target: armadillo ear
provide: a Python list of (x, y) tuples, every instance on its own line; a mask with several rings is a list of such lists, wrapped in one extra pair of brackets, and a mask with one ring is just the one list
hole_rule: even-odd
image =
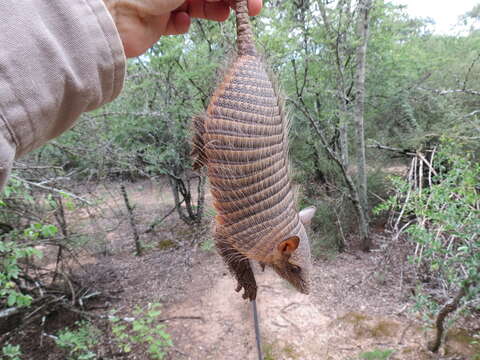
[(277, 247), (280, 253), (284, 256), (285, 256), (289, 257), (298, 247), (300, 240), (298, 236), (292, 236), (281, 242)]
[(300, 221), (305, 225), (309, 225), (316, 211), (316, 208), (312, 206), (304, 209), (299, 212)]

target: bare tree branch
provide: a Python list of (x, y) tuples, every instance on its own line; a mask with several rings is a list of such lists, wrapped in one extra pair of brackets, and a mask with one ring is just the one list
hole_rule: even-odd
[(62, 195), (66, 195), (76, 200), (80, 201), (89, 205), (93, 204), (87, 200), (68, 191), (52, 187), (46, 186), (41, 184), (26, 180), (15, 175), (11, 175), (11, 177), (16, 179), (26, 184), (48, 191), (58, 193)]
[(442, 89), (444, 90), (438, 89), (433, 89), (421, 87), (418, 88), (425, 91), (430, 91), (436, 94), (441, 95), (447, 95), (457, 93), (464, 93), (466, 94), (480, 96), (480, 91), (478, 91), (470, 89)]

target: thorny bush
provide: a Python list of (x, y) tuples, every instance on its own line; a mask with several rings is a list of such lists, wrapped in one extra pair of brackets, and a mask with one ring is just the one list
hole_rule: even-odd
[(445, 139), (432, 160), (430, 169), (432, 173), (431, 184), (427, 187), (419, 187), (400, 178), (393, 179), (397, 194), (378, 207), (377, 211), (388, 209), (398, 210), (402, 215), (402, 220), (405, 225), (402, 230), (415, 245), (415, 252), (411, 259), (419, 271), (423, 269), (425, 277), (431, 281), (420, 283), (417, 298), (417, 308), (430, 318), (433, 312), (437, 312), (441, 303), (446, 303), (460, 289), (465, 289), (465, 295), (461, 300), (459, 306), (460, 310), (480, 310), (480, 164), (474, 152), (459, 148), (458, 143)]

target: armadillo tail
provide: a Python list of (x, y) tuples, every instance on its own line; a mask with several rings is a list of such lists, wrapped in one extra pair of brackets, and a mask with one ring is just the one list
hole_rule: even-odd
[(246, 55), (256, 56), (257, 54), (255, 46), (253, 39), (253, 34), (248, 14), (247, 0), (235, 0), (235, 5), (237, 28), (237, 50), (239, 56)]

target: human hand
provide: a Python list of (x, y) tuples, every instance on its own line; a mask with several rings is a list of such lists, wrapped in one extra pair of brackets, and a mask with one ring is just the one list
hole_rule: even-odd
[[(190, 24), (191, 18), (200, 18), (218, 21), (224, 21), (228, 18), (233, 0), (104, 0), (105, 4), (112, 15), (121, 38), (126, 56), (131, 57), (139, 56), (149, 48), (163, 35), (169, 35), (182, 34), (188, 31)], [(256, 16), (262, 8), (262, 0), (248, 0), (249, 15)]]

